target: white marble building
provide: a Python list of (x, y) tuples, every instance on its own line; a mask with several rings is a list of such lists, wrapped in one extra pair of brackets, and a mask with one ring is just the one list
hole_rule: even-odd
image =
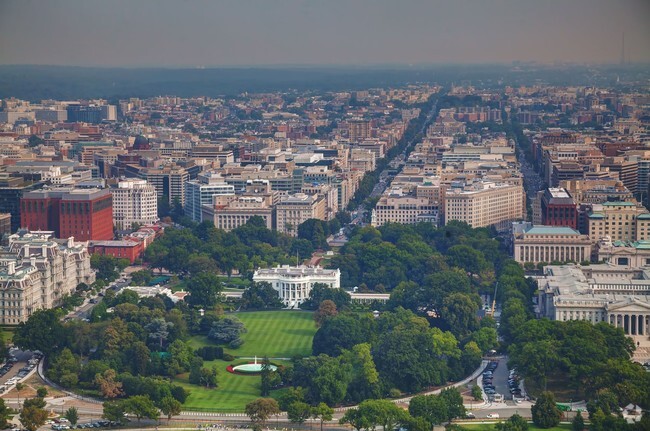
[(585, 266), (575, 265), (550, 266), (544, 267), (544, 276), (538, 279), (539, 292), (538, 297), (538, 316), (556, 320), (585, 320), (595, 323), (603, 321), (624, 329), (625, 333), (633, 338), (639, 346), (650, 346), (650, 268), (632, 268), (607, 264)]
[(314, 284), (319, 283), (325, 284), (330, 288), (340, 288), (340, 269), (324, 269), (319, 266), (314, 267), (302, 265), (294, 267), (292, 266), (284, 265), (273, 268), (265, 269), (259, 269), (254, 272), (253, 281), (258, 282), (268, 282), (278, 293), (280, 298), (287, 308), (292, 308), (296, 307), (309, 298), (312, 289)]

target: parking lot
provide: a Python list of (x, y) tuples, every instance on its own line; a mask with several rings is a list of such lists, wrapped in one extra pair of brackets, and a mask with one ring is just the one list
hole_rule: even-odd
[(97, 420), (89, 422), (79, 423), (74, 426), (71, 425), (70, 422), (63, 418), (59, 419), (51, 420), (45, 424), (50, 425), (50, 429), (57, 431), (73, 429), (84, 429), (103, 428), (115, 426), (120, 424), (106, 420)]
[(0, 394), (6, 393), (18, 382), (28, 375), (34, 368), (38, 366), (38, 363), (42, 357), (42, 354), (28, 351), (22, 351), (15, 349), (10, 349), (8, 358), (4, 365), (0, 369)]

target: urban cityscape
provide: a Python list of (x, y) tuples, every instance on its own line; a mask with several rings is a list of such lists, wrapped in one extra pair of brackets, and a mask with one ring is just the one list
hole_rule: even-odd
[[(117, 429), (134, 430), (337, 430), (376, 431), (491, 430), (650, 430), (650, 27), (650, 5), (634, 1), (597, 6), (585, 0), (568, 1), (564, 13), (577, 21), (552, 23), (567, 45), (542, 47), (532, 42), (540, 28), (511, 26), (518, 39), (505, 50), (495, 45), (476, 52), (453, 26), (470, 3), (406, 1), (401, 7), (362, 0), (330, 28), (341, 33), (325, 39), (323, 26), (344, 7), (288, 0), (273, 7), (256, 0), (250, 3), (141, 1), (121, 13), (122, 3), (67, 0), (44, 4), (12, 1), (0, 5), (0, 425), (13, 430)], [(563, 13), (558, 2), (508, 2), (510, 9), (491, 1), (476, 7), (499, 24), (536, 13), (541, 21)], [(285, 46), (292, 32), (278, 24), (317, 16), (311, 33)], [(592, 33), (593, 44), (579, 45), (577, 34), (590, 23), (612, 22), (608, 35)], [(465, 23), (474, 38), (482, 28), (497, 41), (506, 36), (475, 17)], [(390, 17), (405, 33), (390, 28), (393, 40), (365, 20)], [(427, 14), (443, 28), (410, 28)], [(13, 29), (32, 18), (33, 30), (23, 40)], [(76, 31), (87, 36), (77, 47), (65, 44)], [(110, 31), (104, 54), (91, 45)], [(431, 37), (431, 51), (415, 38)], [(360, 19), (356, 31), (343, 24)], [(237, 28), (250, 26), (248, 39)], [(378, 53), (371, 38), (386, 50)], [(329, 45), (344, 38), (351, 44)]]

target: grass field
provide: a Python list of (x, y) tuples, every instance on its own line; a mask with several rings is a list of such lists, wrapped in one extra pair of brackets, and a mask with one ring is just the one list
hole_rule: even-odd
[[(270, 312), (251, 312), (237, 313), (236, 315), (245, 325), (248, 332), (242, 336), (245, 344), (238, 349), (224, 349), (235, 357), (258, 357), (289, 358), (296, 355), (310, 355), (312, 341), (316, 328), (312, 318), (312, 313), (295, 311), (272, 311)], [(222, 411), (243, 411), (245, 405), (260, 396), (260, 377), (236, 375), (227, 372), (226, 368), (229, 363), (221, 360), (205, 362), (208, 367), (216, 366), (218, 371), (218, 389), (207, 389), (187, 383), (187, 375), (178, 376), (176, 381), (191, 392), (183, 408), (192, 409)], [(190, 345), (195, 348), (213, 344), (207, 337), (196, 336), (190, 339)], [(282, 361), (274, 361), (276, 365)]]
[[(492, 431), (496, 430), (495, 425), (493, 424), (473, 424), (469, 425), (462, 425), (462, 429), (470, 431)], [(559, 426), (545, 429), (543, 430), (547, 431), (563, 431), (572, 430), (571, 424), (560, 424)], [(533, 424), (529, 423), (528, 431), (533, 431), (542, 430), (542, 428), (539, 428)]]

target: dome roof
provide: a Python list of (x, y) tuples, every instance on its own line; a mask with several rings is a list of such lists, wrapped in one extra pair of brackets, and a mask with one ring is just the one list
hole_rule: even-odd
[(141, 135), (138, 135), (135, 139), (133, 146), (134, 151), (135, 150), (146, 150), (150, 149), (150, 147), (149, 140), (145, 137)]

